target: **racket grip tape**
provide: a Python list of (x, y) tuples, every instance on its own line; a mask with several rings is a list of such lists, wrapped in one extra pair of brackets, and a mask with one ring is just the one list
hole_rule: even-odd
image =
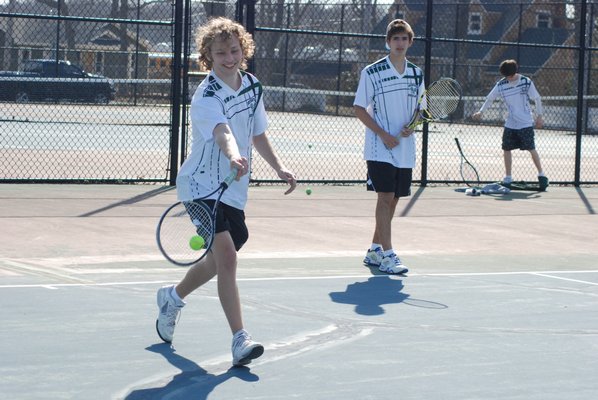
[(224, 179), (223, 184), (226, 187), (230, 186), (230, 185), (235, 179), (237, 175), (239, 170), (237, 168), (233, 168), (229, 175)]

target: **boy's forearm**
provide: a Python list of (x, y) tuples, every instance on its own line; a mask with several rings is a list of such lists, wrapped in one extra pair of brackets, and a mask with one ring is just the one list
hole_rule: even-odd
[(542, 116), (543, 112), (543, 108), (541, 99), (539, 97), (534, 100), (535, 104), (535, 111), (537, 116), (540, 117)]
[(230, 160), (241, 157), (239, 151), (236, 141), (228, 125), (224, 124), (218, 124), (214, 129), (213, 135), (215, 140), (223, 154)]
[(377, 135), (381, 136), (385, 134), (389, 134), (389, 132), (386, 132), (383, 128), (379, 126), (376, 122), (367, 112), (363, 107), (354, 106), (354, 111), (357, 118), (368, 128)]
[(264, 132), (262, 135), (254, 136), (253, 141), (253, 145), (260, 155), (275, 171), (279, 172), (283, 167), (282, 163), (276, 154), (268, 138)]

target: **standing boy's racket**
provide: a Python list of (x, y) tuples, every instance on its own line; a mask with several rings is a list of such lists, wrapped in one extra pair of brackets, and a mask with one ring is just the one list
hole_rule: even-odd
[[(449, 78), (442, 78), (432, 83), (419, 99), (416, 109), (407, 127), (412, 130), (424, 122), (428, 122), (437, 121), (446, 118), (456, 110), (462, 97), (462, 90), (461, 86), (456, 80)], [(424, 107), (422, 109), (422, 102)]]
[[(234, 169), (215, 190), (202, 198), (189, 201), (178, 202), (168, 207), (159, 220), (156, 231), (156, 237), (158, 248), (167, 260), (178, 266), (189, 266), (197, 262), (207, 255), (212, 246), (215, 234), (216, 213), (221, 198), (224, 192), (234, 180), (238, 171)], [(212, 208), (203, 200), (220, 191)]]
[(454, 138), (456, 143), (461, 157), (460, 169), (460, 173), (464, 183), (470, 187), (480, 187), (480, 180), (479, 175), (477, 171), (473, 165), (467, 160), (463, 152), (458, 138)]

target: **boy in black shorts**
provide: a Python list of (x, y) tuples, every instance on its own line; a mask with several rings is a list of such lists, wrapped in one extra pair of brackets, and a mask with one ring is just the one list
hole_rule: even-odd
[(393, 249), (391, 233), (392, 220), (400, 197), (409, 196), (416, 156), (416, 142), (413, 130), (406, 128), (417, 106), (418, 100), (425, 89), (422, 70), (407, 60), (406, 53), (413, 43), (414, 32), (409, 24), (401, 19), (395, 19), (387, 26), (386, 37), (386, 45), (390, 52), (387, 56), (365, 67), (362, 71), (354, 102), (355, 115), (366, 127), (364, 154), (368, 170), (367, 189), (377, 192), (377, 199), (375, 217), (375, 228), (371, 245), (364, 260), (365, 266), (378, 267), (380, 271), (391, 274), (405, 274), (408, 270)]
[[(291, 193), (296, 188), (296, 179), (293, 173), (286, 168), (273, 149), (266, 133), (268, 122), (263, 100), (261, 84), (256, 77), (244, 71), (255, 49), (254, 40), (241, 24), (226, 18), (220, 17), (212, 19), (197, 29), (197, 45), (200, 55), (199, 60), (210, 72), (200, 84), (193, 97), (190, 112), (192, 124), (193, 144), (191, 152), (181, 167), (177, 179), (178, 200), (185, 201), (202, 198), (212, 192), (233, 169), (238, 170), (236, 180), (223, 195), (217, 211), (216, 230), (212, 249), (207, 256), (192, 266), (178, 284), (163, 287), (157, 291), (157, 302), (159, 310), (156, 326), (159, 337), (166, 342), (172, 342), (179, 315), (186, 303), (184, 299), (195, 290), (215, 277), (217, 281), (218, 296), (232, 334), (232, 362), (234, 366), (246, 365), (264, 353), (263, 345), (253, 340), (244, 325), (239, 292), (236, 279), (237, 265), (237, 253), (248, 238), (244, 210), (248, 195), (250, 161), (253, 147), (290, 187), (285, 194)], [(213, 195), (208, 201), (214, 201)]]
[[(538, 179), (541, 191), (548, 187), (548, 179), (543, 172), (539, 155), (535, 148), (534, 131), (534, 125), (539, 129), (543, 127), (542, 106), (540, 95), (531, 79), (518, 73), (518, 66), (515, 60), (506, 60), (501, 63), (499, 70), (504, 77), (495, 84), (479, 111), (472, 115), (473, 120), (480, 120), (483, 112), (496, 98), (501, 97), (507, 106), (509, 113), (505, 122), (502, 141), (505, 169), (505, 176), (502, 182), (508, 186), (512, 181), (512, 150), (519, 149), (529, 151), (538, 172)], [(534, 100), (536, 117), (534, 121), (529, 99)]]

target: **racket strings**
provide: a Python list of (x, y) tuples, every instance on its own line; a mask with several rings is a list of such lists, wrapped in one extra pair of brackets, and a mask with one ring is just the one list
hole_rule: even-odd
[[(213, 227), (213, 222), (210, 208), (205, 203), (193, 202), (183, 202), (178, 204), (167, 213), (163, 218), (160, 225), (159, 238), (159, 243), (163, 251), (170, 259), (182, 264), (190, 263), (202, 257), (209, 247), (213, 239), (214, 234)], [(191, 238), (197, 235), (201, 236), (205, 243), (202, 249), (193, 249), (190, 244)]]
[(203, 237), (206, 243), (209, 243), (208, 239), (211, 239), (212, 231), (212, 219), (209, 211), (204, 207), (198, 207), (196, 204), (198, 203), (191, 203), (186, 205), (189, 217), (191, 222), (195, 228), (197, 235)]
[(461, 99), (461, 90), (456, 82), (446, 79), (448, 80), (441, 80), (432, 85), (427, 92), (427, 110), (433, 119), (439, 119), (444, 118), (456, 110)]

